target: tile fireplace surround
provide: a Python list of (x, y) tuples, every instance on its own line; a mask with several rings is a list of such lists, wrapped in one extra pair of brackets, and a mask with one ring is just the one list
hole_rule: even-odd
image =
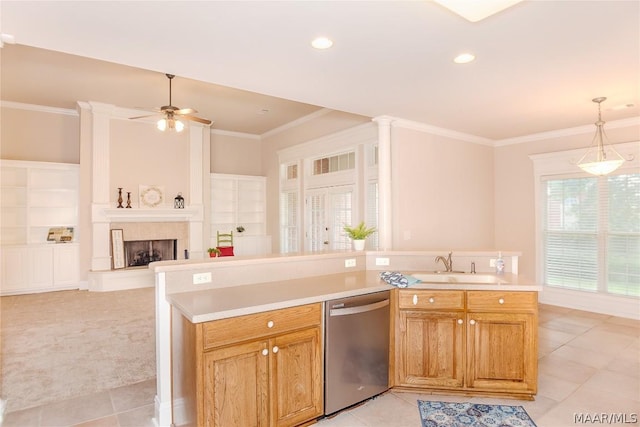
[[(192, 220), (198, 211), (165, 209), (159, 210), (135, 210), (109, 209), (107, 215), (113, 220), (106, 223), (105, 232), (100, 232), (101, 238), (99, 244), (103, 247), (110, 244), (110, 229), (123, 229), (123, 240), (176, 240), (176, 249), (177, 259), (184, 259), (186, 249), (191, 253), (191, 227), (199, 225), (197, 220), (195, 225)], [(97, 269), (89, 272), (88, 281), (88, 289), (92, 291), (106, 291), (130, 289), (155, 286), (155, 279), (153, 273), (145, 266), (114, 270), (105, 268)]]

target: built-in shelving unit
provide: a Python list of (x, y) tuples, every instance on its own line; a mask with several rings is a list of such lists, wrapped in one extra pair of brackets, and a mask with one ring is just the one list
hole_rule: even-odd
[[(262, 176), (256, 176), (221, 174), (211, 174), (211, 245), (215, 247), (217, 230), (225, 234), (233, 230), (235, 251), (236, 255), (256, 255), (271, 253), (271, 237), (266, 235), (266, 178)], [(235, 230), (241, 225), (246, 230), (241, 234)]]
[[(76, 242), (78, 233), (79, 165), (69, 164), (6, 160), (2, 160), (0, 166), (0, 192), (1, 196), (0, 215), (0, 242), (2, 246), (2, 294), (13, 293), (25, 293), (73, 287), (78, 287), (79, 273), (79, 248)], [(48, 232), (51, 227), (73, 227), (75, 233), (74, 242), (57, 244), (47, 241)]]

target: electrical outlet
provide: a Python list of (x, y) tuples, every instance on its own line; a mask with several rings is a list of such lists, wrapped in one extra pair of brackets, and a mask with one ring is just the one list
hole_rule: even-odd
[(356, 265), (356, 259), (346, 259), (345, 262), (345, 267), (349, 268), (350, 267), (355, 267)]
[(383, 258), (377, 257), (375, 260), (376, 266), (389, 266), (389, 258)]
[(211, 272), (207, 272), (205, 273), (197, 273), (193, 274), (193, 284), (199, 284), (210, 283), (212, 280), (212, 276)]
[(496, 259), (490, 259), (489, 262), (489, 267), (495, 268)]

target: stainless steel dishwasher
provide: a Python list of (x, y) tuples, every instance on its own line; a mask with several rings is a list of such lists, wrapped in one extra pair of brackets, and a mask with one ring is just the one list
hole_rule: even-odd
[(364, 295), (327, 301), (325, 307), (325, 415), (331, 414), (388, 390), (389, 348), (389, 291)]

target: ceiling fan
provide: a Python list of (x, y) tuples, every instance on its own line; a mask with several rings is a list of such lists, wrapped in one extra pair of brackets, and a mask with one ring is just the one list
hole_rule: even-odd
[[(192, 115), (198, 112), (191, 108), (180, 108), (172, 105), (172, 79), (176, 76), (171, 74), (165, 74), (169, 80), (169, 104), (153, 110), (155, 111), (163, 116), (157, 123), (158, 129), (162, 131), (169, 130), (174, 130), (178, 132), (182, 131), (184, 128), (184, 124), (179, 119), (189, 120), (201, 123), (209, 126), (212, 122), (211, 120), (200, 118)], [(137, 119), (155, 116), (156, 114), (147, 115), (132, 117), (129, 119)]]

